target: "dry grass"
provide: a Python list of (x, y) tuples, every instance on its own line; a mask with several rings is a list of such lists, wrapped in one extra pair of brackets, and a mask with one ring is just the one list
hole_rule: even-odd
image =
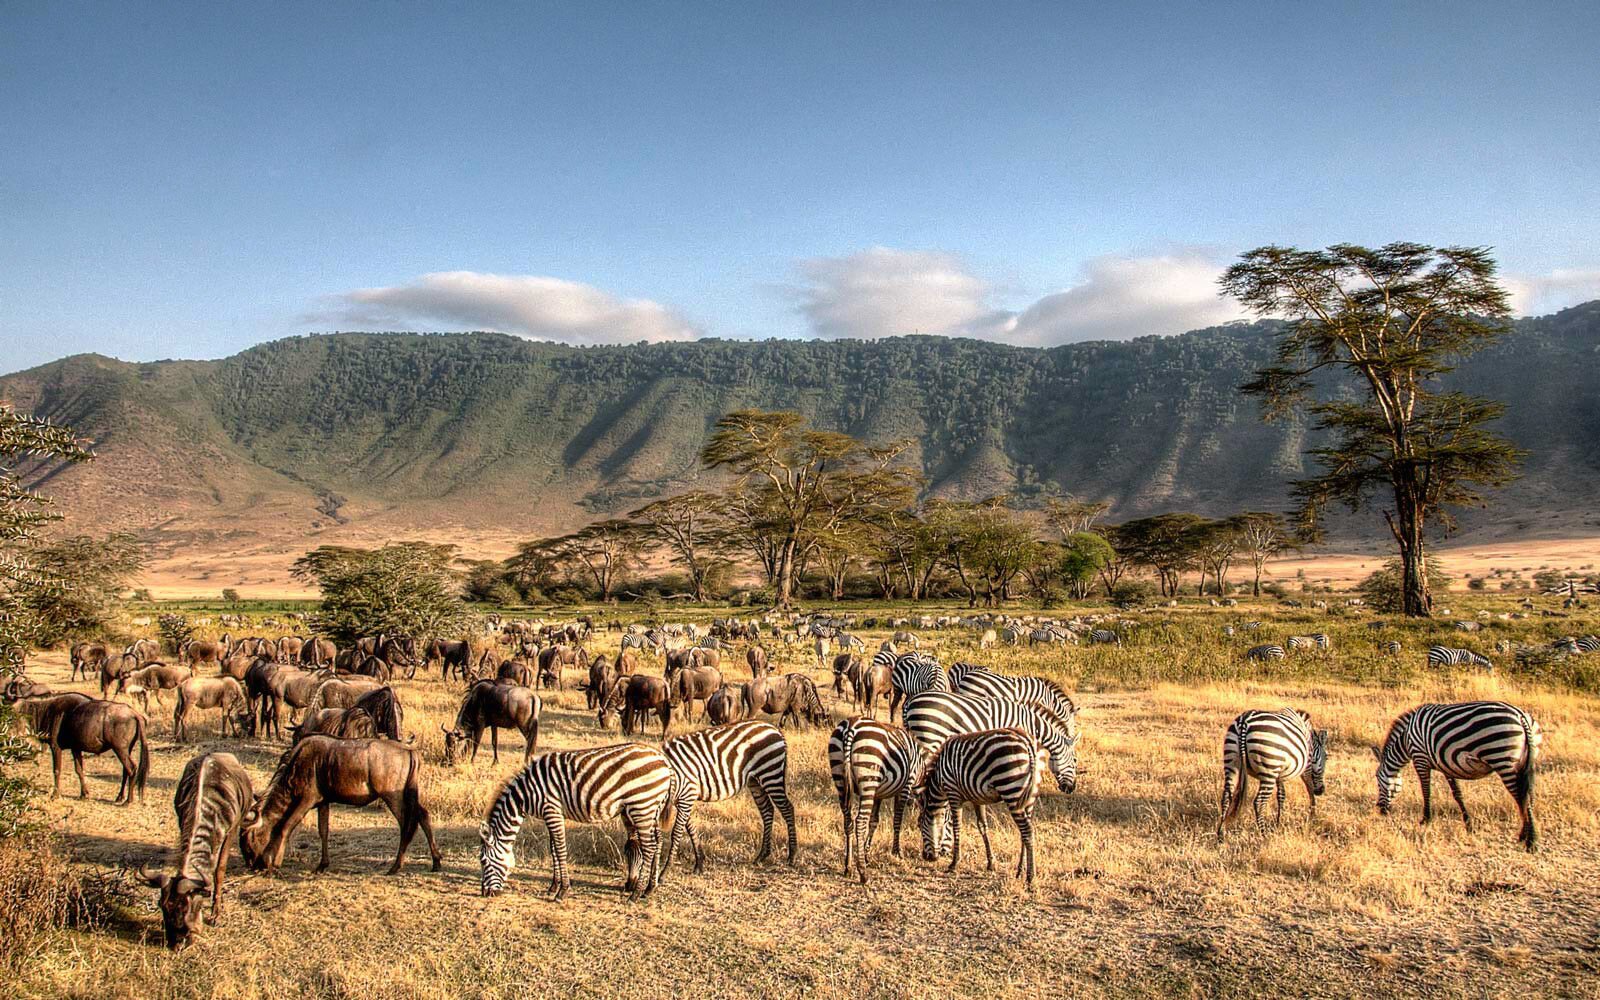
[[(887, 824), (879, 834), (868, 888), (841, 878), (839, 815), (825, 767), (825, 731), (789, 732), (801, 848), (798, 865), (751, 866), (758, 819), (749, 797), (702, 808), (702, 841), (711, 857), (703, 878), (676, 867), (654, 900), (633, 906), (618, 891), (616, 829), (572, 828), (578, 872), (565, 905), (540, 899), (548, 871), (542, 831), (525, 831), (510, 894), (490, 901), (477, 896), (476, 826), (500, 782), (521, 764), (519, 737), (504, 738), (501, 762), (442, 768), (439, 724), (451, 716), (459, 692), (432, 677), (401, 684), (408, 724), (433, 761), (426, 790), (446, 858), (443, 874), (429, 874), (421, 846), (399, 878), (382, 877), (397, 835), (382, 807), (334, 810), (332, 872), (315, 877), (315, 824), (301, 828), (280, 877), (232, 877), (227, 918), (181, 956), (164, 952), (154, 911), (121, 932), (58, 931), (21, 969), (10, 990), (15, 996), (248, 997), (798, 996), (1141, 995), (1376, 996), (1600, 995), (1600, 701), (1528, 679), (1428, 675), (1378, 663), (1354, 620), (1337, 633), (1337, 673), (1372, 682), (1325, 681), (1320, 664), (1298, 667), (1299, 678), (1236, 671), (1236, 649), (1212, 640), (1220, 616), (1200, 610), (1119, 650), (1001, 649), (983, 655), (998, 668), (1082, 679), (1083, 775), (1075, 796), (1053, 793), (1041, 804), (1038, 889), (1031, 897), (1003, 874), (1016, 855), (1015, 833), (1001, 820), (993, 876), (972, 853), (954, 878), (919, 860), (887, 856)], [(1370, 746), (1397, 712), (1421, 700), (1503, 696), (1535, 712), (1547, 734), (1537, 807), (1544, 849), (1531, 857), (1515, 846), (1515, 812), (1498, 783), (1466, 786), (1478, 826), (1469, 834), (1449, 807), (1423, 829), (1413, 781), (1395, 817), (1377, 817)], [(1214, 840), (1221, 732), (1239, 709), (1299, 705), (1334, 732), (1327, 795), (1308, 824), (1302, 788), (1292, 788), (1283, 827), (1263, 840), (1245, 823), (1219, 848)], [(113, 764), (90, 761), (92, 800), (49, 803), (51, 821), (80, 858), (101, 868), (161, 860), (176, 834), (169, 799), (184, 761), (207, 746), (233, 748), (262, 782), (281, 747), (225, 742), (172, 745), (169, 719), (158, 716), (148, 805), (113, 808)], [(547, 701), (543, 747), (610, 743), (571, 690)], [(64, 681), (63, 660), (47, 656), (35, 672)], [(1168, 665), (1191, 682), (1145, 682)], [(946, 661), (972, 653), (942, 633)]]

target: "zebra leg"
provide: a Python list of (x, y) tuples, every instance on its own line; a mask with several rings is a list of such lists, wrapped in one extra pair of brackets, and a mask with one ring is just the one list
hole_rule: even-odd
[(762, 829), (760, 846), (754, 862), (759, 863), (768, 860), (771, 854), (774, 819), (774, 807), (769, 795), (761, 788), (752, 785), (751, 791), (761, 817)]
[(552, 863), (552, 881), (545, 897), (550, 901), (559, 901), (565, 896), (569, 883), (567, 871), (568, 859), (566, 835), (563, 818), (559, 806), (553, 807), (547, 805), (542, 814), (548, 833)]
[(893, 843), (892, 847), (894, 856), (898, 858), (901, 853), (901, 836), (905, 806), (905, 799), (897, 794), (894, 799), (892, 816), (893, 828)]
[(1013, 812), (1012, 816), (1018, 831), (1021, 845), (1017, 869), (1015, 877), (1022, 878), (1026, 873), (1026, 885), (1032, 890), (1034, 878), (1034, 836), (1030, 810)]
[(1420, 822), (1424, 824), (1430, 823), (1432, 818), (1431, 803), (1431, 769), (1424, 764), (1418, 763), (1415, 768), (1418, 778), (1420, 791), (1422, 799), (1422, 814)]
[(986, 860), (986, 871), (993, 872), (994, 868), (991, 841), (989, 836), (986, 810), (985, 806), (975, 803), (974, 807), (975, 821), (984, 845)]
[(1275, 795), (1276, 805), (1274, 823), (1275, 828), (1281, 824), (1283, 807), (1286, 797), (1286, 785), (1280, 782), (1277, 786)]
[(1308, 821), (1314, 821), (1316, 813), (1316, 801), (1317, 797), (1313, 792), (1309, 775), (1303, 776), (1303, 783), (1308, 795), (1308, 808), (1309, 812)]
[(849, 793), (845, 791), (841, 783), (839, 795), (840, 806), (843, 825), (844, 852), (843, 875), (848, 878), (851, 871), (854, 829), (856, 821), (854, 811), (851, 806)]
[(960, 803), (955, 803), (950, 810), (951, 844), (951, 861), (946, 870), (947, 874), (955, 871), (959, 861), (960, 847), (960, 818), (961, 810)]
[(662, 854), (661, 868), (664, 877), (666, 871), (670, 868), (679, 837), (683, 837), (689, 842), (691, 851), (695, 851), (693, 829), (691, 819), (692, 810), (696, 797), (686, 791), (679, 793), (675, 806), (676, 817)]
[(1472, 822), (1465, 803), (1462, 791), (1458, 782), (1454, 777), (1447, 776), (1446, 780), (1453, 797), (1460, 810), (1465, 828), (1470, 831), (1472, 827)]
[(794, 808), (784, 785), (780, 783), (767, 793), (783, 817), (786, 827), (787, 860), (790, 865), (794, 864), (798, 848), (796, 824)]
[(1257, 792), (1252, 801), (1253, 813), (1259, 833), (1263, 835), (1267, 833), (1267, 824), (1263, 815), (1263, 808), (1270, 799), (1275, 796), (1278, 782), (1276, 776), (1264, 775), (1259, 777)]
[(1233, 771), (1225, 766), (1223, 777), (1224, 778), (1219, 809), (1219, 818), (1216, 830), (1216, 838), (1220, 844), (1225, 840), (1225, 824), (1228, 818), (1234, 797), (1234, 784)]
[[(641, 854), (641, 876), (644, 880), (644, 886), (641, 893), (636, 879), (632, 898), (637, 899), (650, 895), (654, 890), (658, 882), (659, 864), (659, 826), (653, 820), (652, 816), (646, 815), (643, 822), (637, 824), (638, 836)], [(694, 840), (691, 834), (691, 845)]]

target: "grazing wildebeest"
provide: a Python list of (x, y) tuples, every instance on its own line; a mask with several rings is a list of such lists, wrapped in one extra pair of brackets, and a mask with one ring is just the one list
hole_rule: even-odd
[(148, 713), (148, 696), (154, 693), (158, 705), (164, 705), (161, 696), (162, 691), (176, 689), (185, 681), (195, 676), (190, 668), (182, 666), (171, 666), (157, 661), (147, 666), (123, 673), (117, 678), (117, 692), (119, 696), (126, 691), (132, 691), (140, 697), (141, 710)]
[(338, 652), (336, 645), (329, 639), (312, 637), (307, 639), (303, 642), (297, 659), (301, 665), (317, 667), (332, 666), (337, 658)]
[(225, 635), (222, 640), (194, 640), (184, 644), (180, 651), (180, 660), (197, 669), (200, 663), (219, 664), (233, 652)]
[(711, 666), (693, 667), (678, 671), (669, 678), (675, 705), (682, 705), (686, 721), (694, 722), (693, 710), (695, 701), (709, 699), (723, 684), (723, 679), (719, 669)]
[(289, 838), (311, 808), (317, 809), (321, 851), (318, 872), (328, 869), (329, 814), (332, 803), (363, 807), (380, 798), (400, 825), (400, 846), (388, 875), (399, 873), (408, 848), (419, 826), (427, 838), (434, 872), (442, 868), (427, 808), (420, 802), (421, 751), (388, 739), (341, 739), (316, 734), (301, 741), (284, 755), (268, 786), (245, 815), (240, 833), (241, 852), (252, 869), (275, 871), (280, 865)]
[(297, 662), (304, 641), (296, 636), (283, 636), (276, 643), (275, 659), (283, 663), (290, 663)]
[(466, 691), (459, 709), (454, 729), (441, 728), (445, 735), (445, 764), (454, 764), (458, 746), (470, 744), (472, 761), (476, 757), (484, 728), (489, 730), (494, 763), (498, 763), (498, 728), (509, 728), (519, 730), (525, 738), (525, 761), (533, 756), (536, 749), (542, 702), (528, 687), (480, 678)]
[(852, 707), (856, 707), (854, 692), (864, 667), (863, 658), (855, 653), (844, 652), (836, 655), (832, 661), (833, 689), (835, 695), (841, 697), (850, 696)]
[(552, 646), (541, 651), (538, 655), (538, 665), (537, 684), (551, 686), (558, 690), (562, 689), (562, 672), (564, 668), (588, 669), (588, 657), (583, 648), (563, 644)]
[(71, 673), (68, 680), (75, 680), (81, 677), (88, 680), (91, 670), (98, 669), (110, 653), (104, 643), (79, 642), (71, 647), (70, 652)]
[(597, 709), (601, 700), (610, 689), (619, 675), (606, 655), (600, 654), (594, 658), (589, 667), (588, 681), (583, 688), (586, 699), (586, 707), (592, 711)]
[(664, 678), (648, 675), (637, 674), (619, 677), (601, 703), (598, 714), (598, 723), (603, 728), (609, 728), (611, 717), (620, 715), (622, 731), (625, 735), (632, 735), (638, 730), (642, 735), (646, 713), (654, 712), (661, 722), (663, 739), (669, 729), (673, 708), (670, 687)]
[(318, 710), (324, 708), (352, 708), (361, 697), (384, 686), (382, 682), (366, 676), (348, 676), (344, 677), (323, 678), (304, 707), (308, 710)]
[(8, 680), (0, 690), (0, 700), (10, 703), (26, 698), (38, 698), (48, 696), (54, 693), (51, 687), (47, 684), (19, 676)]
[(254, 791), (248, 774), (232, 754), (219, 752), (199, 755), (186, 764), (175, 793), (174, 808), (179, 824), (179, 858), (176, 875), (150, 875), (139, 869), (148, 885), (160, 890), (159, 901), (167, 947), (177, 951), (187, 946), (202, 924), (201, 907), (208, 892), (211, 899), (210, 923), (217, 923), (222, 911), (222, 889), (229, 853), (243, 817), (254, 801)]
[(441, 678), (448, 679), (453, 672), (465, 680), (471, 653), (470, 643), (463, 640), (449, 640), (433, 639), (426, 648), (425, 668), (437, 659), (441, 665)]
[(262, 661), (269, 663), (273, 662), (273, 657), (265, 654), (236, 653), (221, 661), (219, 668), (220, 675), (234, 678), (242, 683), (251, 666), (256, 663)]
[(124, 655), (132, 655), (143, 665), (159, 658), (161, 654), (159, 645), (156, 641), (149, 639), (139, 639), (125, 648)]
[(292, 742), (296, 743), (312, 735), (327, 735), (345, 739), (382, 737), (398, 740), (403, 718), (403, 708), (397, 694), (392, 688), (385, 686), (364, 694), (349, 708), (323, 708), (308, 710), (302, 720), (291, 729)]
[(288, 665), (280, 665), (267, 676), (265, 698), (260, 701), (260, 730), (263, 736), (281, 737), (281, 709), (284, 704), (290, 705), (292, 722), (293, 712), (311, 707), (311, 700), (323, 683), (329, 680), (324, 674), (305, 671)]
[(98, 660), (101, 691), (101, 697), (106, 698), (111, 688), (126, 674), (140, 668), (136, 657), (125, 654), (111, 654)]
[[(52, 798), (59, 797), (61, 754), (64, 749), (72, 753), (75, 771), (79, 779), (81, 798), (89, 797), (82, 763), (84, 754), (97, 755), (109, 751), (116, 755), (122, 767), (122, 778), (114, 804), (130, 805), (136, 790), (142, 804), (149, 767), (149, 755), (144, 716), (129, 706), (113, 701), (95, 700), (76, 692), (43, 698), (18, 701), (17, 708), (33, 727), (36, 738), (50, 748), (54, 781)], [(130, 753), (135, 743), (139, 745), (139, 758), (136, 766)]]
[(364, 656), (346, 672), (347, 676), (370, 677), (381, 683), (387, 683), (391, 678), (391, 667), (385, 660), (375, 656)]
[(780, 727), (791, 719), (820, 726), (828, 720), (828, 713), (822, 705), (815, 683), (805, 674), (796, 672), (777, 677), (769, 677), (753, 680), (745, 685), (744, 702), (745, 717), (751, 718), (760, 713), (778, 715)]
[(706, 700), (705, 715), (712, 725), (721, 725), (742, 720), (744, 716), (744, 684), (730, 685), (725, 684), (715, 692)]
[[(220, 735), (227, 737), (230, 721), (236, 724), (247, 703), (244, 687), (237, 679), (226, 677), (188, 677), (179, 684), (174, 719), (173, 738), (178, 741), (187, 737), (187, 717), (190, 710), (222, 708), (222, 715), (219, 730)], [(235, 735), (243, 735), (242, 729)]]
[(513, 658), (505, 661), (500, 664), (493, 679), (500, 680), (519, 686), (533, 688), (535, 679), (534, 666), (529, 661), (519, 658)]
[(769, 658), (765, 649), (759, 645), (753, 645), (746, 651), (746, 661), (751, 671), (752, 678), (757, 678), (765, 676), (770, 672)]

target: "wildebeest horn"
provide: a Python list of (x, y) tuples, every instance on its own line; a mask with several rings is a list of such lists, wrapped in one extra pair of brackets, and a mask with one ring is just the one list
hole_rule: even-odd
[(446, 727), (442, 724), (440, 724), (441, 731), (447, 735), (451, 735), (451, 730)]
[(147, 885), (157, 888), (165, 888), (171, 877), (164, 873), (157, 874), (153, 875), (148, 872), (143, 865), (139, 865), (136, 870), (138, 875)]

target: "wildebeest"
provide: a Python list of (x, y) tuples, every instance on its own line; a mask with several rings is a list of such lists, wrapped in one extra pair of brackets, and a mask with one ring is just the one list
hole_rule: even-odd
[[(329, 678), (322, 674), (305, 671), (289, 665), (277, 665), (265, 678), (265, 696), (259, 699), (260, 730), (263, 736), (281, 737), (281, 709), (284, 704), (289, 705), (293, 722), (293, 711), (310, 708), (312, 698)], [(254, 689), (250, 688), (247, 676), (247, 693), (254, 694)]]
[(447, 679), (451, 676), (452, 672), (465, 679), (471, 652), (470, 644), (463, 640), (448, 640), (434, 639), (426, 646), (425, 667), (437, 660), (441, 663), (441, 677)]
[(419, 826), (426, 835), (434, 872), (441, 870), (441, 856), (435, 841), (428, 812), (420, 798), (420, 776), (423, 764), (421, 751), (388, 739), (341, 739), (316, 734), (299, 742), (284, 755), (268, 786), (245, 815), (240, 833), (241, 852), (252, 869), (274, 871), (279, 867), (290, 836), (313, 807), (318, 810), (321, 856), (317, 872), (329, 867), (328, 846), (329, 813), (332, 803), (362, 807), (381, 799), (400, 825), (400, 845), (389, 875), (399, 873), (408, 848)]
[(836, 660), (834, 690), (837, 695), (848, 696), (853, 707), (859, 711), (863, 711), (869, 718), (876, 719), (876, 707), (879, 699), (888, 699), (891, 695), (891, 665), (875, 657), (867, 661), (855, 655), (842, 673)]
[(274, 661), (270, 655), (246, 653), (236, 653), (221, 661), (219, 665), (219, 673), (224, 676), (229, 676), (243, 683), (250, 667), (261, 660), (270, 663)]
[(531, 758), (536, 750), (542, 703), (538, 696), (527, 687), (482, 678), (471, 686), (463, 697), (453, 729), (441, 728), (445, 735), (445, 764), (454, 764), (459, 745), (471, 746), (471, 759), (475, 760), (480, 745), (483, 729), (489, 729), (494, 763), (498, 761), (498, 728), (508, 728), (520, 731), (525, 738), (525, 761)]
[(71, 668), (68, 680), (75, 680), (81, 677), (88, 680), (91, 670), (97, 670), (109, 654), (107, 646), (103, 643), (80, 642), (72, 646), (69, 653)]
[(347, 676), (341, 677), (323, 678), (303, 707), (309, 711), (325, 708), (348, 708), (354, 706), (363, 696), (384, 686), (382, 682), (367, 676)]
[(332, 666), (338, 655), (337, 646), (329, 639), (312, 637), (307, 639), (303, 642), (297, 658), (299, 663), (303, 666), (311, 666), (315, 667)]
[(823, 725), (828, 720), (828, 713), (822, 705), (815, 683), (805, 674), (796, 672), (777, 677), (767, 677), (754, 680), (745, 685), (743, 702), (746, 717), (751, 718), (760, 713), (778, 715), (780, 727), (791, 719), (816, 725)]
[(225, 635), (222, 640), (193, 640), (184, 644), (180, 650), (180, 660), (197, 669), (200, 663), (219, 664), (231, 654), (230, 644)]
[(133, 655), (142, 665), (159, 658), (161, 654), (159, 645), (156, 641), (149, 639), (139, 639), (125, 648), (124, 655)]
[(744, 716), (744, 684), (731, 685), (725, 684), (706, 700), (705, 713), (706, 717), (712, 725), (721, 725), (742, 720)]
[(357, 662), (346, 672), (348, 676), (369, 677), (381, 683), (386, 683), (391, 679), (392, 673), (391, 668), (387, 661), (375, 656), (368, 655), (359, 658)]
[(618, 674), (608, 657), (602, 654), (595, 657), (590, 663), (588, 679), (583, 688), (586, 700), (586, 707), (592, 711), (597, 709), (601, 700), (614, 684)]
[(161, 691), (175, 689), (194, 676), (190, 668), (181, 666), (171, 666), (157, 661), (147, 666), (123, 673), (117, 678), (117, 692), (119, 696), (126, 691), (132, 691), (140, 697), (142, 711), (148, 712), (148, 696), (154, 693), (158, 705), (163, 705)]
[[(59, 797), (61, 754), (64, 749), (72, 753), (75, 771), (79, 779), (81, 798), (89, 797), (83, 766), (83, 754), (97, 755), (109, 751), (116, 755), (123, 769), (115, 804), (131, 804), (135, 790), (142, 804), (149, 767), (149, 753), (144, 716), (131, 707), (114, 701), (96, 700), (77, 692), (38, 699), (27, 699), (17, 703), (18, 710), (32, 725), (36, 738), (50, 748), (54, 783), (51, 798)], [(139, 747), (139, 758), (136, 766), (130, 752), (136, 742)]]
[(628, 676), (637, 672), (638, 655), (635, 651), (623, 648), (619, 653), (616, 659), (616, 671), (619, 676)]
[(137, 658), (129, 654), (111, 654), (102, 658), (98, 661), (102, 699), (108, 697), (111, 689), (126, 674), (138, 669), (140, 665)]
[(531, 689), (534, 685), (535, 675), (533, 664), (522, 658), (513, 658), (500, 663), (493, 679), (505, 681), (509, 683)]
[(254, 801), (254, 791), (247, 773), (232, 754), (219, 752), (199, 755), (187, 764), (178, 783), (173, 806), (178, 819), (180, 855), (176, 875), (149, 875), (139, 870), (149, 885), (160, 890), (159, 900), (167, 947), (177, 951), (187, 946), (202, 924), (201, 908), (208, 891), (211, 898), (211, 922), (216, 922), (222, 912), (222, 888), (229, 853), (243, 817)]
[(398, 741), (403, 719), (403, 708), (396, 692), (387, 685), (362, 695), (351, 707), (309, 709), (299, 723), (292, 727), (291, 740), (296, 743), (312, 735), (327, 735), (345, 739), (384, 737)]
[[(190, 710), (222, 708), (219, 730), (221, 736), (228, 736), (230, 721), (237, 726), (238, 718), (244, 711), (247, 701), (243, 685), (231, 676), (218, 677), (188, 677), (177, 686), (177, 702), (174, 714), (173, 738), (178, 741), (187, 737), (187, 717)], [(244, 735), (240, 730), (236, 735)]]
[(8, 679), (0, 690), (0, 699), (7, 703), (15, 702), (24, 698), (38, 698), (48, 696), (54, 693), (50, 685), (21, 676)]
[(752, 678), (759, 678), (767, 675), (770, 671), (768, 654), (761, 645), (752, 645), (746, 652), (746, 661), (751, 671)]
[(288, 663), (296, 662), (303, 646), (303, 640), (296, 636), (283, 636), (277, 641), (275, 649), (275, 657), (279, 662)]
[(707, 700), (724, 684), (721, 672), (714, 666), (684, 668), (669, 675), (668, 680), (675, 705), (682, 705), (686, 721), (694, 722), (694, 702)]
[(664, 678), (640, 674), (618, 677), (607, 695), (602, 699), (598, 714), (599, 726), (609, 728), (611, 717), (620, 715), (622, 732), (626, 735), (633, 735), (636, 731), (642, 734), (646, 713), (654, 712), (662, 724), (662, 737), (666, 736), (670, 725), (673, 707), (670, 687)]
[(690, 663), (693, 668), (703, 668), (708, 667), (720, 669), (721, 663), (721, 650), (715, 647), (699, 646), (690, 649)]

